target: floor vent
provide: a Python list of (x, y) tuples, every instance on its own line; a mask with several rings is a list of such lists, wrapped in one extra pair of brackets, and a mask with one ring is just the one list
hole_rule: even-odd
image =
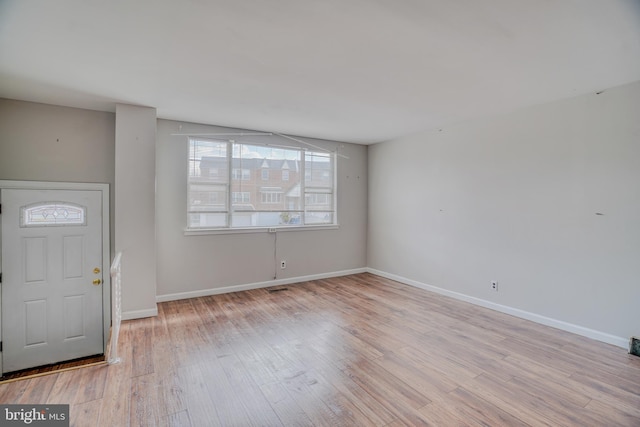
[(634, 355), (636, 356), (640, 356), (640, 338), (636, 337), (632, 337), (630, 338), (629, 347), (629, 353)]
[(270, 293), (274, 293), (279, 292), (286, 291), (289, 289), (287, 288), (276, 288), (274, 289), (269, 289), (268, 292)]

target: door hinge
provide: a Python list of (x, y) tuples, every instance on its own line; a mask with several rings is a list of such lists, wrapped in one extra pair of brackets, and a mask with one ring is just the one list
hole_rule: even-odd
[(2, 282), (2, 272), (0, 272), (0, 285)]
[(3, 343), (4, 342), (0, 341), (0, 352), (4, 351), (3, 350)]

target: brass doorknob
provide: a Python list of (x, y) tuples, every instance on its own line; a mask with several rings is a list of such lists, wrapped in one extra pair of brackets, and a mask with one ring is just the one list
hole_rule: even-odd
[(92, 282), (92, 284), (96, 286), (101, 284), (102, 282), (102, 280), (100, 279), (94, 279)]

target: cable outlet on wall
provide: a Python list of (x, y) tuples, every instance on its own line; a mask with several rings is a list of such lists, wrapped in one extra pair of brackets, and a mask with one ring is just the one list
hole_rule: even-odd
[(498, 290), (498, 282), (494, 280), (492, 281), (491, 282), (491, 288), (492, 290), (497, 292)]
[(280, 268), (282, 269), (286, 269), (286, 260), (281, 260), (280, 264)]

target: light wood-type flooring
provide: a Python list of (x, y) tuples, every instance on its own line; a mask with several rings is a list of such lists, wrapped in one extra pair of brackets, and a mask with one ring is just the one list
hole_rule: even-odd
[(640, 359), (619, 348), (367, 274), (158, 304), (159, 317), (123, 322), (120, 343), (121, 365), (91, 367), (0, 385), (0, 403), (70, 403), (72, 425), (85, 426), (390, 426), (525, 426), (640, 426)]

